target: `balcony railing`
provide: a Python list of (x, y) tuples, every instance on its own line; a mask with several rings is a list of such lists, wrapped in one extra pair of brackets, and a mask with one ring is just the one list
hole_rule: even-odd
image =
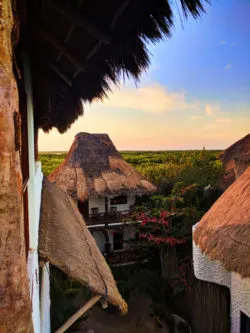
[(128, 219), (133, 218), (133, 210), (126, 210), (122, 211), (112, 212), (104, 213), (100, 212), (87, 215), (89, 216), (84, 216), (85, 222), (86, 220), (87, 225), (94, 225), (115, 223), (122, 222)]

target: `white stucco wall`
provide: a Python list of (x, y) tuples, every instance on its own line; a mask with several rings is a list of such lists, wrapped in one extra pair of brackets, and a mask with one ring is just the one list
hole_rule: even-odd
[(40, 316), (41, 328), (40, 332), (43, 333), (48, 333), (51, 331), (50, 318), (50, 277), (49, 262), (47, 262), (42, 265), (41, 269), (41, 273), (40, 298)]
[[(40, 298), (39, 275), (38, 239), (40, 215), (41, 196), (43, 176), (41, 168), (41, 162), (35, 162), (34, 135), (34, 117), (33, 102), (32, 83), (30, 67), (30, 61), (29, 56), (24, 54), (23, 56), (24, 74), (24, 81), (27, 100), (27, 113), (28, 155), (29, 174), (28, 187), (28, 205), (29, 227), (29, 249), (27, 267), (30, 286), (30, 295), (32, 306), (32, 316), (34, 333), (40, 333), (41, 324), (40, 315)], [(50, 333), (50, 330), (42, 332), (45, 333)]]
[(103, 197), (89, 197), (89, 214), (93, 213), (92, 212), (92, 210), (90, 209), (98, 207), (100, 213), (104, 213), (105, 211), (105, 198)]
[(28, 185), (28, 196), (29, 218), (29, 241), (30, 239), (28, 258), (28, 275), (30, 283), (30, 294), (32, 305), (32, 315), (34, 330), (35, 333), (40, 333), (40, 319), (39, 280), (39, 270), (38, 247), (38, 234), (40, 215), (40, 209), (41, 197), (42, 183), (43, 175), (41, 169), (41, 163), (37, 161), (34, 165), (34, 171), (33, 177), (30, 177)]
[[(129, 225), (121, 226), (119, 230), (118, 228), (117, 231), (119, 231), (123, 232), (123, 237), (124, 241), (127, 241), (135, 238), (135, 234), (136, 230), (135, 226)], [(106, 240), (103, 232), (101, 231), (93, 231), (93, 236), (99, 248), (103, 253), (105, 249), (105, 244)], [(106, 230), (109, 239), (110, 247), (111, 252), (113, 249), (113, 230)]]
[(121, 211), (125, 211), (129, 210), (130, 206), (134, 204), (135, 202), (135, 196), (133, 195), (128, 195), (127, 198), (127, 204), (111, 205), (110, 202), (111, 198), (115, 197), (116, 196), (110, 197), (109, 198), (109, 209), (110, 211), (110, 207), (116, 207), (118, 212)]
[[(244, 313), (250, 318), (250, 278), (242, 279), (238, 273), (232, 272), (228, 272), (219, 261), (212, 261), (209, 257), (202, 253), (199, 247), (193, 242), (193, 255), (194, 271), (195, 275), (198, 279), (222, 285), (230, 288), (231, 298), (231, 333), (240, 333), (240, 312)], [(193, 226), (193, 232), (194, 230), (197, 225)]]
[[(105, 211), (105, 198), (103, 197), (91, 197), (90, 195), (89, 200), (89, 214), (93, 213), (92, 212), (91, 209), (97, 207), (99, 208), (99, 212), (102, 213), (106, 212)], [(110, 203), (110, 199), (113, 197), (108, 197), (108, 208), (110, 211), (110, 206), (118, 208), (117, 209), (117, 211), (125, 211), (129, 210), (130, 206), (134, 204), (135, 202), (135, 196), (131, 195), (132, 196), (127, 196), (127, 204), (115, 205), (111, 205)]]

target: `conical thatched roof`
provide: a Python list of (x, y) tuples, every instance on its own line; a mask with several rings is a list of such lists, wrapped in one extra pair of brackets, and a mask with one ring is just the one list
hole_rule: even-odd
[(82, 201), (88, 198), (89, 195), (94, 196), (102, 196), (126, 194), (137, 194), (135, 195), (149, 194), (156, 191), (156, 187), (149, 182), (129, 164), (125, 162), (120, 154), (117, 150), (107, 134), (100, 134), (78, 133), (67, 156), (62, 164), (49, 175), (49, 180), (56, 183), (59, 187), (68, 192), (72, 197)]
[(194, 234), (194, 240), (201, 250), (213, 260), (218, 260), (224, 265), (227, 270), (239, 273), (243, 278), (250, 277), (250, 166), (223, 194), (212, 207), (204, 216), (196, 228)]
[(115, 282), (109, 267), (97, 246), (73, 200), (67, 194), (45, 178), (43, 182), (42, 199), (40, 220), (39, 241), (39, 252), (40, 256), (54, 265), (66, 273), (66, 274), (82, 283), (92, 290), (94, 293), (102, 295), (112, 304), (119, 307), (122, 313), (127, 313), (127, 305), (119, 293)]

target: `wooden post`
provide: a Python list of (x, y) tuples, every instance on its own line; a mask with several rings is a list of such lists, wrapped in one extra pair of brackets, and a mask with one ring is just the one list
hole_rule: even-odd
[(11, 4), (11, 0), (2, 0), (0, 6), (0, 112), (0, 178), (1, 182), (0, 191), (0, 298), (0, 324), (1, 332), (15, 333), (19, 333), (23, 332), (28, 333), (32, 332), (31, 309), (25, 250), (24, 227), (22, 193), (22, 176), (21, 169), (19, 145), (16, 140), (21, 137), (17, 119), (20, 117), (17, 85), (13, 72), (12, 41), (12, 30), (14, 23)]
[(108, 205), (108, 197), (105, 197), (105, 228), (109, 227), (108, 226), (108, 212), (109, 214)]
[[(105, 213), (104, 217), (105, 227), (104, 226), (105, 230), (104, 230), (106, 242), (105, 247), (105, 252), (108, 257), (110, 250), (110, 245), (108, 237), (106, 237), (107, 233), (108, 225), (108, 215), (109, 211), (108, 206), (108, 197), (105, 196)], [(108, 238), (108, 242), (107, 240)]]
[(57, 333), (62, 333), (66, 331), (71, 325), (85, 313), (97, 303), (102, 297), (101, 295), (95, 295), (71, 317), (58, 329), (54, 332)]

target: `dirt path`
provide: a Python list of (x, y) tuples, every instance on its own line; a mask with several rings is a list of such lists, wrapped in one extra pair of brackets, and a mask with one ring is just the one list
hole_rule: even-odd
[(129, 313), (125, 316), (121, 316), (117, 313), (112, 313), (108, 311), (97, 307), (92, 310), (89, 317), (84, 321), (80, 325), (83, 332), (87, 332), (87, 330), (93, 330), (93, 333), (160, 333), (169, 333), (168, 327), (161, 327), (153, 315), (151, 299), (148, 296), (142, 295), (133, 298), (129, 302)]

